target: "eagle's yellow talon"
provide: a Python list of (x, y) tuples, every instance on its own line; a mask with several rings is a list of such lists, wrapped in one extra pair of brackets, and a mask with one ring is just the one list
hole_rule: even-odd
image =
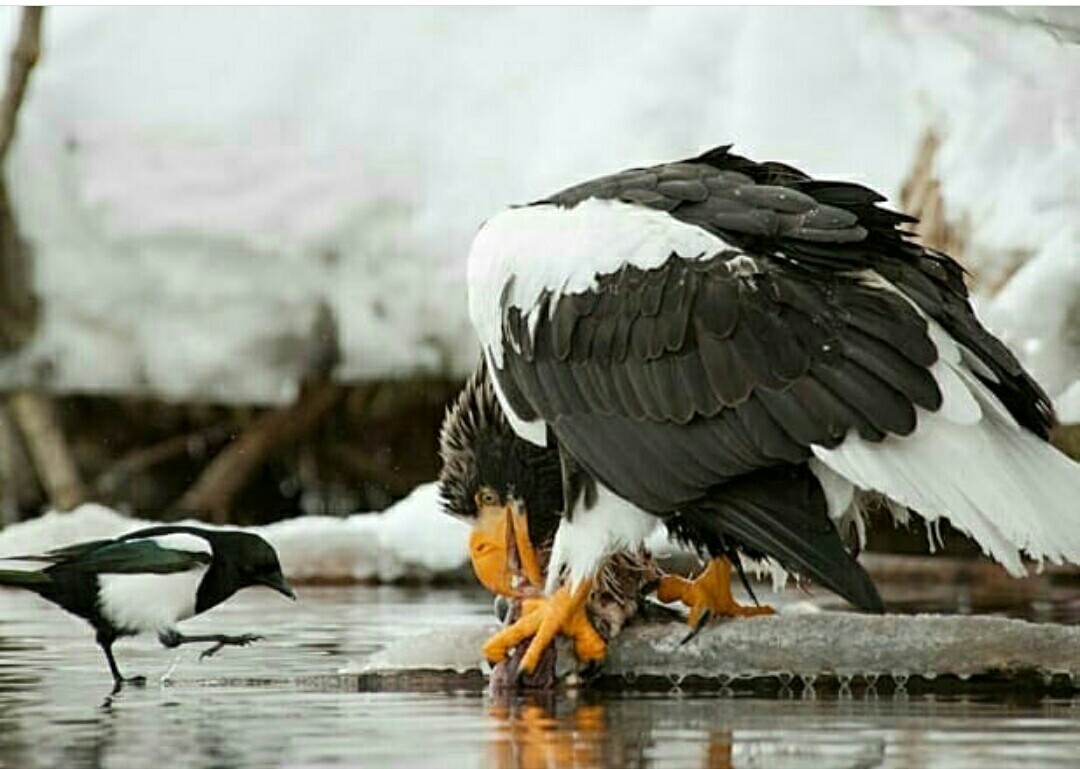
[(542, 615), (538, 609), (537, 604), (540, 599), (530, 599), (523, 602), (521, 617), (511, 625), (494, 634), (483, 646), (483, 652), (486, 659), (493, 664), (501, 662), (507, 658), (511, 649), (537, 632), (540, 627)]
[(606, 643), (590, 622), (586, 612), (582, 610), (571, 618), (569, 627), (563, 632), (573, 638), (575, 654), (580, 662), (599, 662), (603, 660), (606, 654)]
[(591, 581), (586, 580), (572, 591), (567, 587), (562, 587), (549, 597), (526, 599), (522, 605), (522, 617), (493, 636), (484, 645), (484, 656), (493, 664), (504, 660), (511, 649), (531, 636), (532, 640), (519, 666), (521, 673), (532, 673), (536, 668), (544, 652), (559, 634), (572, 638), (578, 657), (583, 661), (601, 661), (606, 653), (606, 644), (589, 621), (585, 608), (585, 601), (591, 589)]
[(694, 581), (677, 576), (668, 575), (661, 578), (656, 594), (659, 601), (666, 603), (680, 601), (689, 607), (688, 625), (696, 628), (707, 611), (712, 617), (743, 617), (775, 614), (771, 606), (744, 606), (737, 603), (731, 593), (730, 575), (731, 563), (725, 558), (716, 558), (711, 561), (703, 572)]

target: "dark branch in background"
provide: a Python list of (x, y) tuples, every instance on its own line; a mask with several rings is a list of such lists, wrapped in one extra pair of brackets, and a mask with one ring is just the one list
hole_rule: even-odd
[(349, 444), (338, 442), (325, 447), (326, 456), (334, 463), (342, 467), (351, 476), (360, 481), (371, 482), (383, 486), (390, 495), (402, 496), (407, 494), (420, 484), (431, 480), (428, 476), (414, 472), (407, 472), (398, 467), (388, 466), (380, 461), (375, 455)]
[(293, 405), (282, 409), (267, 411), (255, 419), (238, 438), (219, 453), (176, 505), (178, 511), (207, 517), (215, 523), (228, 523), (234, 500), (256, 472), (277, 450), (295, 442), (315, 427), (322, 419), (341, 399), (343, 392), (336, 384), (322, 383), (307, 388)]
[(328, 304), (320, 303), (316, 310), (307, 350), (303, 358), (303, 382), (298, 400), (291, 406), (263, 413), (244, 429), (240, 436), (219, 453), (175, 506), (178, 512), (207, 516), (215, 523), (228, 523), (234, 500), (254, 475), (273, 454), (296, 441), (314, 429), (342, 399), (345, 390), (331, 381), (332, 371), (341, 358), (335, 318)]
[[(11, 55), (6, 88), (0, 111), (0, 351), (11, 352), (32, 336), (38, 312), (38, 302), (30, 290), (30, 249), (20, 235), (8, 190), (4, 164), (15, 137), (18, 113), (26, 95), (31, 73), (41, 54), (40, 40), (43, 10), (40, 6), (23, 9), (18, 37)], [(32, 462), (52, 504), (60, 509), (71, 509), (87, 497), (78, 471), (68, 449), (53, 402), (47, 397), (31, 392), (21, 392), (10, 397), (10, 411), (24, 438)]]
[(1051, 431), (1050, 439), (1052, 444), (1074, 460), (1080, 461), (1080, 423), (1073, 424), (1064, 424), (1055, 426)]
[(43, 11), (43, 7), (26, 7), (23, 11), (18, 38), (12, 54), (3, 106), (0, 110), (0, 164), (4, 161), (15, 133), (16, 117), (25, 95), (30, 74), (40, 55), (40, 33)]
[(95, 491), (107, 499), (115, 496), (117, 491), (134, 478), (157, 466), (178, 458), (217, 449), (221, 444), (236, 437), (240, 428), (235, 424), (216, 424), (186, 434), (174, 435), (151, 446), (138, 448), (125, 455), (97, 477), (93, 484)]
[(900, 200), (902, 210), (918, 218), (914, 230), (924, 245), (932, 249), (944, 252), (963, 264), (966, 243), (970, 232), (970, 223), (963, 218), (958, 222), (950, 221), (945, 208), (940, 184), (936, 172), (937, 153), (940, 147), (940, 138), (933, 129), (925, 131), (912, 168), (901, 187)]
[[(966, 244), (971, 228), (970, 222), (965, 217), (958, 222), (950, 221), (946, 211), (940, 185), (934, 165), (941, 140), (933, 130), (927, 130), (924, 134), (912, 169), (903, 183), (901, 194), (901, 208), (919, 219), (915, 231), (925, 246), (945, 252), (962, 263)], [(1055, 426), (1049, 438), (1052, 444), (1072, 458), (1080, 460), (1080, 424)], [(1010, 279), (1030, 255), (1018, 251), (1007, 268), (998, 274), (984, 275), (978, 288), (993, 295)], [(1075, 16), (1080, 23), (1080, 12)]]
[(24, 445), (7, 404), (0, 403), (0, 527), (16, 523), (20, 520), (20, 514), (23, 509), (38, 508), (44, 503), (45, 499)]
[(28, 246), (20, 237), (7, 185), (4, 163), (16, 132), (17, 116), (27, 91), (30, 75), (40, 56), (40, 35), (43, 10), (40, 6), (24, 8), (18, 37), (11, 55), (6, 89), (0, 111), (0, 352), (14, 350), (32, 336), (38, 313), (38, 302), (32, 291), (30, 276), (30, 256)]
[(34, 466), (53, 506), (60, 510), (70, 510), (86, 500), (87, 494), (76, 465), (68, 448), (53, 401), (37, 393), (20, 392), (11, 396), (8, 404), (12, 414), (21, 431)]

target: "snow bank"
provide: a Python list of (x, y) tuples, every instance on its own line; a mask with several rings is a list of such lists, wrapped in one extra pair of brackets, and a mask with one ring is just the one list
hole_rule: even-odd
[[(360, 514), (342, 518), (315, 516), (296, 518), (249, 529), (262, 535), (277, 548), (286, 577), (297, 580), (378, 582), (420, 581), (461, 576), (467, 561), (467, 525), (442, 513), (434, 484), (426, 484), (382, 513)], [(129, 518), (99, 504), (86, 504), (68, 513), (51, 511), (41, 517), (0, 530), (0, 557), (33, 554), (85, 540), (113, 537), (156, 522)]]
[[(22, 353), (0, 362), (0, 385), (34, 382), (55, 390), (133, 392), (175, 398), (279, 402), (293, 397), (312, 321), (321, 303), (330, 308), (340, 329), (343, 380), (470, 370), (476, 349), (465, 315), (464, 260), (471, 234), (489, 213), (601, 172), (683, 156), (729, 140), (751, 156), (786, 160), (812, 171), (867, 182), (895, 196), (926, 127), (943, 136), (938, 165), (948, 212), (972, 223), (970, 262), (979, 273), (1003, 277), (1035, 255), (1016, 287), (982, 303), (986, 318), (1012, 342), (1056, 396), (1078, 378), (1077, 336), (1064, 327), (1076, 305), (1080, 170), (1080, 56), (1037, 26), (993, 14), (954, 8), (477, 8), (473, 9), (163, 8), (51, 8), (45, 18), (45, 56), (34, 76), (9, 170), (25, 234), (35, 247), (36, 283), (45, 307), (38, 335)], [(16, 13), (1, 15), (0, 40), (12, 38)]]
[(441, 505), (434, 484), (425, 484), (384, 512), (351, 516), (346, 518), (312, 517), (294, 518), (257, 529), (277, 548), (287, 575), (298, 580), (339, 580), (393, 582), (405, 580), (427, 580), (461, 574), (467, 563), (468, 528), (466, 524), (441, 512)]

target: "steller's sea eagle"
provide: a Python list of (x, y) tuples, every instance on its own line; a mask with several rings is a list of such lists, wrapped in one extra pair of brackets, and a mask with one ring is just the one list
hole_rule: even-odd
[[(442, 462), (437, 487), (446, 512), (473, 525), (468, 548), (478, 580), (496, 596), (508, 600), (510, 613), (527, 611), (543, 593), (543, 575), (564, 506), (559, 453), (553, 449), (533, 445), (516, 434), (497, 399), (483, 359), (447, 412), (440, 431), (439, 451)], [(646, 549), (616, 551), (604, 560), (584, 608), (586, 621), (578, 623), (570, 634), (578, 660), (585, 663), (602, 660), (607, 644), (639, 611), (642, 589), (664, 578)], [(554, 666), (541, 663), (534, 676), (521, 681), (528, 688), (547, 688), (554, 684)], [(513, 679), (514, 664), (493, 671), (493, 679)], [(546, 656), (554, 664), (554, 655)]]
[(519, 437), (559, 452), (564, 500), (547, 575), (547, 598), (485, 645), (485, 656), (497, 662), (518, 642), (533, 637), (520, 667), (529, 672), (556, 635), (577, 625), (599, 566), (607, 554), (639, 544), (660, 521), (716, 559), (696, 582), (666, 585), (667, 591), (720, 616), (749, 613), (730, 599), (728, 559), (738, 549), (767, 556), (871, 611), (883, 608), (873, 584), (842, 545), (834, 523), (850, 510), (859, 490), (876, 492), (932, 521), (945, 516), (1015, 575), (1024, 573), (1021, 555), (1054, 562), (1080, 560), (1080, 468), (1045, 442), (1054, 419), (1047, 395), (973, 313), (958, 263), (916, 243), (900, 227), (913, 219), (877, 206), (883, 197), (857, 184), (818, 180), (784, 164), (752, 162), (721, 147), (691, 159), (604, 176), (490, 218), (474, 238), (468, 261), (469, 310), (499, 401)]

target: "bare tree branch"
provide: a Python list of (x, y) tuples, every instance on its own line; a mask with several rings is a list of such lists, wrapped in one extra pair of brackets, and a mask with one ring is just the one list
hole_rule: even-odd
[(209, 449), (215, 449), (221, 444), (236, 436), (238, 426), (230, 424), (215, 424), (193, 432), (172, 436), (153, 445), (136, 449), (128, 453), (96, 478), (93, 484), (96, 491), (106, 497), (115, 494), (118, 489), (134, 477), (156, 466), (186, 455), (192, 454), (194, 449), (200, 453)]
[(23, 434), (34, 465), (53, 505), (59, 510), (70, 510), (86, 500), (87, 494), (76, 466), (69, 451), (52, 401), (35, 393), (21, 392), (10, 396), (9, 403), (12, 413)]
[(24, 7), (17, 43), (11, 54), (7, 86), (2, 106), (0, 106), (0, 165), (4, 161), (15, 134), (17, 114), (25, 95), (31, 72), (40, 57), (40, 35), (43, 7)]
[(7, 87), (0, 109), (0, 352), (13, 350), (29, 339), (36, 324), (38, 304), (31, 287), (30, 260), (29, 248), (20, 236), (4, 171), (4, 161), (15, 137), (18, 112), (26, 93), (31, 71), (40, 57), (40, 34), (43, 9), (39, 7), (24, 8), (18, 37), (10, 58)]
[[(26, 94), (31, 73), (41, 54), (40, 39), (43, 7), (28, 7), (23, 10), (18, 37), (10, 58), (7, 84), (0, 110), (0, 348), (10, 351), (31, 337), (37, 314), (37, 302), (31, 291), (28, 248), (20, 236), (6, 182), (3, 165), (15, 137), (18, 113)], [(23, 434), (35, 468), (53, 504), (60, 509), (70, 509), (86, 499), (85, 490), (69, 451), (51, 400), (36, 393), (22, 392), (10, 397), (11, 411)]]
[(251, 477), (276, 450), (288, 443), (293, 442), (316, 426), (343, 395), (343, 390), (335, 384), (324, 382), (305, 388), (297, 402), (288, 408), (265, 412), (243, 431), (239, 438), (223, 449), (205, 469), (196, 482), (184, 495), (176, 506), (179, 511), (208, 514), (214, 523), (227, 523), (230, 511), (236, 496), (247, 484)]

